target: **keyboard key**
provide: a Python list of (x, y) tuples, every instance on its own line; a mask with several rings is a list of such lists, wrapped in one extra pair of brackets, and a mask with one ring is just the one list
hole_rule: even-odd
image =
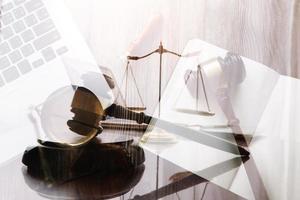
[(18, 8), (14, 10), (13, 9), (13, 13), (16, 19), (18, 19), (25, 16), (25, 11), (23, 7), (20, 7)]
[(19, 73), (16, 67), (14, 66), (12, 67), (11, 67), (3, 71), (3, 73), (2, 73), (6, 82), (8, 82), (8, 83), (13, 81), (17, 79), (19, 77)]
[(50, 19), (47, 20), (33, 27), (33, 30), (37, 36), (39, 36), (45, 33), (50, 31), (51, 30), (55, 27), (53, 23)]
[(54, 59), (56, 56), (54, 50), (50, 47), (47, 48), (43, 50), (41, 51), (43, 52), (41, 52), (43, 56), (45, 61), (47, 62)]
[(31, 64), (36, 68), (42, 66), (44, 63), (45, 62), (41, 59), (39, 59), (35, 61)]
[(11, 37), (11, 35), (12, 37), (14, 33), (11, 27), (9, 26), (2, 29), (2, 35), (4, 40), (5, 40)]
[(8, 14), (4, 14), (2, 17), (2, 23), (5, 25), (7, 25), (13, 22), (14, 20), (14, 18), (12, 14), (10, 13), (6, 13)]
[(0, 87), (4, 86), (5, 84), (3, 79), (0, 75)]
[(5, 43), (0, 44), (0, 56), (8, 53), (8, 51), (9, 53), (11, 49), (10, 48), (7, 42), (3, 42)]
[(67, 47), (63, 46), (65, 47), (62, 47), (56, 50), (56, 53), (59, 55), (61, 55), (67, 52), (68, 51)]
[(7, 57), (4, 57), (0, 58), (0, 70), (7, 68), (9, 65), (10, 67), (10, 62)]
[(34, 39), (34, 37), (35, 37), (33, 32), (30, 30), (28, 30), (26, 31), (22, 33), (21, 32), (21, 36), (24, 42), (28, 42)]
[(12, 63), (15, 63), (21, 60), (22, 59), (22, 55), (21, 54), (18, 50), (16, 50), (14, 51), (8, 55)]
[(12, 9), (13, 8), (13, 4), (10, 2), (11, 3), (4, 4), (2, 7), (2, 9), (4, 13)]
[(47, 46), (55, 42), (60, 39), (60, 37), (59, 33), (55, 30), (53, 31), (52, 31), (35, 40), (33, 43), (35, 48), (37, 49), (35, 50), (39, 50), (46, 47)]
[(27, 57), (33, 54), (34, 52), (34, 50), (31, 44), (28, 44), (26, 45), (22, 47), (21, 46), (21, 51), (24, 57)]
[(41, 21), (49, 17), (49, 13), (48, 13), (47, 9), (43, 8), (39, 10), (36, 12), (36, 14), (39, 20), (41, 20)]
[(24, 0), (14, 0), (15, 4), (18, 5), (26, 1)]
[(31, 0), (26, 3), (25, 2), (25, 7), (29, 13), (30, 12), (31, 12), (43, 6), (43, 4), (41, 0)]
[(23, 21), (18, 21), (14, 23), (13, 26), (14, 29), (16, 33), (20, 33), (21, 31), (25, 30), (26, 27)]
[(23, 42), (22, 41), (20, 37), (18, 36), (16, 36), (14, 37), (9, 40), (9, 43), (13, 50), (14, 49), (15, 49), (21, 46)]
[(25, 16), (25, 21), (26, 25), (30, 27), (31, 26), (35, 25), (38, 21), (36, 17), (32, 14), (30, 15), (26, 17)]
[(18, 67), (19, 71), (23, 74), (25, 74), (31, 71), (31, 67), (30, 63), (26, 60), (21, 61), (23, 62), (18, 63)]

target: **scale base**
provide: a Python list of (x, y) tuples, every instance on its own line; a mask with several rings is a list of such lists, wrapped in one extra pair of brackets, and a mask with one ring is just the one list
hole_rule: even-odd
[(167, 132), (161, 129), (157, 128), (156, 128), (150, 132), (145, 133), (141, 139), (140, 141), (145, 144), (147, 143), (152, 144), (170, 144), (175, 143), (177, 142), (177, 138), (174, 135)]

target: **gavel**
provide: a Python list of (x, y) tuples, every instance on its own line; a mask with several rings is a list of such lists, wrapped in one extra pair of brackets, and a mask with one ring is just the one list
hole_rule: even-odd
[[(71, 102), (70, 111), (74, 114), (72, 118), (67, 121), (68, 128), (74, 133), (84, 137), (75, 143), (56, 141), (48, 141), (37, 139), (41, 145), (33, 147), (28, 147), (24, 152), (22, 160), (23, 164), (27, 166), (27, 170), (29, 174), (37, 178), (50, 182), (62, 182), (97, 172), (104, 176), (122, 171), (134, 170), (143, 164), (145, 160), (144, 152), (142, 148), (134, 144), (132, 139), (121, 142), (102, 143), (95, 137), (104, 130), (99, 124), (101, 120), (105, 120), (105, 117), (115, 105), (111, 105), (109, 111), (104, 110), (100, 102), (95, 94), (89, 90), (83, 87), (72, 87), (75, 91)], [(52, 100), (60, 99), (65, 97), (63, 91), (61, 94), (53, 97), (56, 99), (50, 98)], [(142, 116), (137, 113), (130, 118), (135, 118), (138, 116)], [(68, 134), (62, 131), (62, 134)], [(65, 87), (60, 90), (64, 91)]]
[(114, 103), (105, 109), (102, 107), (100, 102), (96, 96), (92, 92), (85, 88), (78, 87), (75, 93), (72, 104), (72, 109), (71, 111), (75, 114), (72, 120), (68, 120), (67, 125), (68, 123), (69, 128), (78, 134), (88, 136), (92, 130), (97, 129), (102, 131), (101, 124), (101, 120), (104, 120), (108, 116), (116, 118), (131, 120), (135, 121), (140, 124), (144, 123), (150, 125), (148, 124), (152, 124), (156, 126), (172, 133), (192, 140), (211, 147), (224, 151), (239, 155), (247, 156), (250, 153), (242, 147), (225, 141), (202, 132), (179, 126), (168, 121), (152, 117), (145, 114), (143, 112), (139, 113), (130, 110), (120, 105), (114, 104)]

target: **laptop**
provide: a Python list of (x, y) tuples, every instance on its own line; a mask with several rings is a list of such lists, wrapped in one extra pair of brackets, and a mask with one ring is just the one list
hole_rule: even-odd
[(1, 12), (0, 51), (0, 140), (0, 163), (5, 161), (24, 151), (27, 146), (36, 143), (36, 136), (34, 126), (29, 116), (32, 108), (43, 103), (51, 93), (62, 87), (72, 83), (67, 69), (65, 65), (65, 59), (79, 59), (85, 63), (89, 63), (89, 71), (101, 72), (96, 63), (82, 36), (77, 29), (68, 10), (62, 0), (2, 0)]

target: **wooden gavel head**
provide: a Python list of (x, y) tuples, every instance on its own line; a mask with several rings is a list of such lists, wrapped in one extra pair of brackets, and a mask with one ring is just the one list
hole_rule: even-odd
[(71, 108), (71, 112), (74, 113), (74, 117), (70, 121), (69, 119), (67, 123), (70, 129), (71, 130), (76, 133), (85, 136), (87, 136), (96, 129), (101, 130), (102, 132), (102, 128), (99, 126), (99, 122), (105, 117), (105, 113), (101, 104), (99, 100), (95, 94), (89, 90), (85, 88), (81, 87), (77, 87), (72, 101)]

